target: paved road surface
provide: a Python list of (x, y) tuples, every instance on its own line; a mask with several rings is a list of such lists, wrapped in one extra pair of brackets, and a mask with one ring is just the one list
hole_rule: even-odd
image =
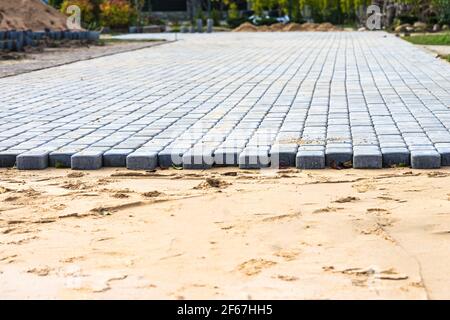
[(450, 164), (450, 65), (395, 37), (381, 32), (337, 32), (329, 33), (226, 33), (203, 35), (184, 35), (180, 41), (165, 45), (76, 63), (1, 79), (2, 95), (0, 101), (0, 167), (17, 165), (19, 169), (42, 169), (48, 166), (71, 166), (75, 169), (95, 169), (104, 166), (127, 166), (131, 169), (151, 169), (157, 166), (182, 166), (186, 168), (207, 168), (213, 165), (238, 165), (242, 168), (257, 168), (269, 166), (296, 166), (300, 168), (314, 168), (348, 166), (359, 168), (378, 168), (382, 166), (409, 165), (415, 168), (435, 168)]

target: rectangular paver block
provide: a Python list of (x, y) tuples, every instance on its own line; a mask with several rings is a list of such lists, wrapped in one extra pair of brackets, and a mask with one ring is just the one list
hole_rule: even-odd
[(353, 160), (353, 152), (352, 148), (346, 147), (341, 148), (339, 147), (334, 147), (332, 148), (326, 148), (325, 153), (326, 166), (332, 167), (336, 166), (340, 166)]
[(325, 154), (323, 150), (299, 150), (296, 156), (296, 167), (302, 169), (321, 169), (325, 167)]
[(431, 150), (412, 150), (411, 153), (411, 166), (412, 168), (421, 169), (431, 169), (440, 168), (441, 164), (441, 157), (439, 153), (435, 150), (433, 149), (429, 149)]
[(23, 151), (17, 150), (7, 150), (0, 152), (0, 167), (4, 167), (2, 168), (9, 167), (14, 167), (14, 166), (16, 163), (16, 159), (18, 155), (27, 151), (28, 150), (21, 150)]
[(439, 144), (435, 145), (435, 146), (437, 150), (441, 156), (441, 166), (450, 166), (450, 146), (439, 146)]
[(71, 166), (71, 157), (75, 154), (83, 150), (86, 146), (82, 147), (64, 148), (49, 153), (49, 166), (53, 167), (62, 168), (70, 168)]
[(75, 154), (71, 158), (71, 168), (75, 170), (96, 170), (102, 168), (103, 158), (103, 152), (94, 150), (84, 150)]
[(106, 151), (103, 155), (103, 166), (108, 167), (126, 167), (126, 163), (127, 157), (130, 154), (134, 152), (134, 149), (114, 149), (112, 150)]
[(200, 149), (198, 150), (194, 148), (183, 154), (182, 161), (184, 169), (208, 169), (213, 166), (214, 162), (213, 150), (209, 149)]
[(298, 146), (294, 144), (278, 144), (280, 145), (275, 145), (271, 147), (270, 152), (270, 157), (271, 167), (275, 168), (286, 167), (294, 167), (296, 164), (296, 158)]
[(16, 162), (18, 170), (40, 170), (44, 169), (48, 167), (48, 163), (49, 155), (48, 151), (28, 151), (17, 156)]
[(239, 156), (243, 149), (239, 148), (219, 148), (214, 151), (214, 162), (216, 166), (238, 166), (239, 162)]
[(156, 168), (158, 163), (158, 153), (154, 151), (140, 151), (138, 150), (128, 155), (126, 159), (126, 165), (127, 169), (134, 170), (152, 170)]
[(409, 166), (410, 164), (410, 151), (405, 147), (386, 147), (388, 148), (383, 148), (381, 149), (383, 161), (383, 166), (385, 167), (400, 166)]
[(162, 168), (169, 168), (173, 166), (177, 166), (178, 167), (182, 166), (182, 160), (183, 154), (188, 150), (184, 149), (165, 149), (158, 153), (158, 165)]
[(359, 169), (371, 169), (382, 168), (382, 156), (381, 152), (378, 147), (373, 147), (355, 146), (353, 150), (353, 167)]
[(270, 165), (270, 160), (268, 148), (253, 148), (249, 149), (245, 149), (239, 156), (239, 168), (244, 169), (256, 169), (265, 168)]

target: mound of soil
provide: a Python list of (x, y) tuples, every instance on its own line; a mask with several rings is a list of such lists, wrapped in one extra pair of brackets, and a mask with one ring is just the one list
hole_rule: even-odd
[(317, 26), (315, 30), (316, 31), (340, 31), (341, 29), (337, 27), (332, 24), (327, 22), (328, 23), (322, 23)]
[(304, 29), (301, 24), (297, 23), (288, 23), (283, 29), (284, 32), (303, 31), (304, 31)]
[(258, 31), (258, 27), (257, 27), (252, 24), (248, 22), (246, 22), (240, 25), (240, 26), (233, 30), (233, 32), (256, 32)]
[(270, 31), (275, 32), (284, 32), (307, 31), (341, 31), (342, 29), (330, 23), (323, 23), (319, 24), (315, 23), (305, 23), (301, 24), (295, 23), (290, 23), (286, 25), (281, 23), (277, 23), (270, 26), (255, 26), (248, 22), (246, 22), (232, 31), (237, 32), (266, 32)]
[(285, 24), (281, 23), (277, 23), (270, 25), (270, 30), (273, 31), (282, 31), (285, 26)]
[(67, 17), (63, 14), (54, 8), (44, 4), (41, 0), (0, 0), (0, 30), (4, 31), (11, 30), (25, 30), (42, 31), (47, 28), (53, 30), (67, 30)]

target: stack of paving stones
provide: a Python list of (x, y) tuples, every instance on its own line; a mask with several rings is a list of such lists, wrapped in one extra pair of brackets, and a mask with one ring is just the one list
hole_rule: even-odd
[(216, 166), (236, 166), (247, 169), (294, 166), (304, 169), (346, 166), (357, 168), (376, 168), (396, 166), (410, 166), (414, 168), (436, 168), (450, 164), (450, 66), (405, 42), (384, 33), (305, 33), (217, 34), (189, 38), (163, 46), (110, 56), (1, 79), (2, 97), (0, 101), (0, 166), (22, 169), (43, 169), (49, 167), (67, 167), (84, 170), (105, 167), (124, 167), (137, 170), (149, 170), (159, 167), (182, 167), (186, 169), (204, 169)]

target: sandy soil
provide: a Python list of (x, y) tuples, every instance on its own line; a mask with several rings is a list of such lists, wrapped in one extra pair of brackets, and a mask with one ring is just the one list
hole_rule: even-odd
[(434, 53), (439, 55), (444, 56), (450, 55), (450, 46), (440, 45), (418, 45), (418, 46), (423, 48)]
[(55, 298), (70, 299), (105, 298), (182, 299), (186, 298), (299, 299), (357, 298), (404, 299), (435, 299), (450, 298), (449, 280), (450, 276), (450, 169), (435, 171), (417, 171), (405, 168), (383, 170), (327, 170), (311, 171), (285, 170), (241, 171), (234, 169), (203, 171), (160, 170), (153, 172), (136, 172), (123, 169), (106, 169), (90, 172), (79, 172), (61, 169), (50, 169), (39, 172), (20, 172), (14, 169), (0, 169), (0, 298)]
[(100, 46), (95, 45), (89, 46), (80, 46), (49, 48), (43, 48), (42, 51), (21, 52), (7, 53), (9, 55), (16, 57), (16, 60), (4, 60), (0, 54), (0, 78), (6, 77), (63, 65), (80, 61), (131, 51), (143, 49), (168, 43), (172, 41), (162, 41), (157, 40), (153, 41), (121, 41), (110, 43)]
[(40, 0), (0, 0), (0, 30), (26, 30), (30, 29), (36, 31), (42, 31), (46, 28), (54, 30), (67, 30), (67, 17), (53, 7), (46, 5)]

